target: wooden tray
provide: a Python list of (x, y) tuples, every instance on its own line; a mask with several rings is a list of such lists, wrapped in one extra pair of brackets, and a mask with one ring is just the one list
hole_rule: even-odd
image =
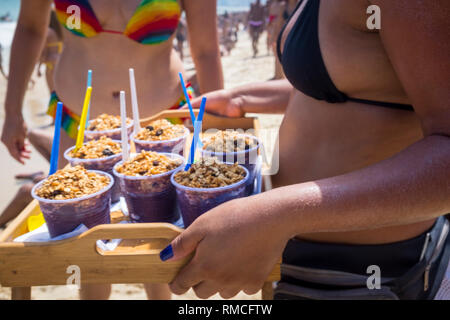
[[(111, 212), (112, 224), (96, 226), (80, 235), (69, 239), (58, 241), (34, 243), (16, 243), (13, 239), (27, 232), (27, 218), (40, 213), (38, 202), (34, 199), (19, 215), (0, 236), (0, 282), (2, 286), (13, 287), (12, 299), (30, 298), (30, 287), (42, 285), (65, 285), (70, 274), (66, 269), (72, 265), (79, 266), (81, 271), (81, 283), (170, 283), (179, 271), (191, 257), (175, 262), (160, 262), (159, 253), (183, 230), (171, 224), (160, 223), (116, 224), (121, 220), (126, 219), (121, 212)], [(259, 124), (256, 118), (245, 118), (233, 119), (217, 117), (205, 113), (203, 130), (211, 128), (223, 129), (240, 128), (245, 130), (253, 128), (258, 136)], [(189, 111), (174, 110), (161, 112), (155, 116), (141, 121), (142, 126), (148, 125), (151, 121), (162, 118), (189, 117)], [(97, 248), (96, 241), (106, 239), (124, 239), (114, 251), (104, 252)], [(271, 282), (279, 280), (280, 268), (278, 263), (268, 279), (263, 291), (263, 298), (270, 298)]]

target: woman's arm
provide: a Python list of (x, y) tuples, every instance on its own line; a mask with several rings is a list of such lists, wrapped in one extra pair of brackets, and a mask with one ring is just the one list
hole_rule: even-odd
[(162, 252), (162, 258), (173, 256), (177, 259), (185, 256), (195, 250), (195, 255), (187, 266), (183, 268), (170, 287), (176, 293), (182, 293), (192, 286), (199, 296), (207, 297), (219, 291), (224, 298), (231, 297), (243, 289), (248, 293), (255, 293), (267, 277), (289, 238), (304, 233), (353, 231), (400, 225), (429, 220), (448, 213), (450, 209), (450, 70), (449, 62), (450, 46), (447, 38), (449, 5), (447, 0), (437, 0), (432, 3), (415, 0), (376, 0), (372, 1), (381, 7), (382, 21), (381, 37), (392, 64), (422, 122), (424, 138), (393, 157), (361, 170), (335, 177), (281, 188), (249, 198), (230, 201), (202, 215), (184, 232), (172, 242), (172, 246)]
[(10, 60), (10, 72), (5, 102), (5, 123), (2, 134), (2, 141), (6, 146), (13, 157), (19, 162), (24, 163), (24, 158), (28, 158), (27, 151), (25, 147), (26, 129), (22, 114), (22, 106), (24, 97), (28, 83), (36, 63), (41, 53), (42, 47), (44, 43), (49, 22), (49, 14), (52, 0), (21, 0), (21, 6), (20, 13), (11, 49)]
[(250, 84), (240, 87), (231, 90), (232, 96), (241, 100), (241, 106), (243, 113), (284, 113), (288, 105), (293, 89), (292, 85), (285, 79), (280, 80), (274, 80), (265, 82)]
[(183, 0), (183, 6), (185, 10), (191, 51), (192, 57), (196, 67), (197, 75), (201, 93), (205, 93), (223, 88), (223, 75), (222, 66), (220, 58), (220, 53), (217, 26), (216, 1), (206, 0)]
[(400, 225), (404, 225), (433, 219), (450, 212), (450, 136), (431, 135), (389, 159), (364, 169), (340, 176), (302, 184), (294, 185), (276, 189), (257, 197), (263, 210), (264, 203), (272, 203), (278, 213), (277, 222), (284, 221), (282, 228), (292, 236), (304, 233), (327, 232), (341, 232), (372, 229)]
[[(208, 100), (207, 112), (221, 116), (234, 117), (242, 117), (247, 113), (283, 113), (286, 109), (291, 95), (293, 91), (292, 85), (285, 79), (244, 85), (231, 89), (225, 89), (209, 93), (205, 95)], [(192, 108), (199, 108), (201, 103), (202, 97), (192, 100)]]

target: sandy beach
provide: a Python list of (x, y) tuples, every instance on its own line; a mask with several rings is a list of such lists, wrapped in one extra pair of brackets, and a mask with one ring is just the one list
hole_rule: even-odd
[[(259, 56), (252, 58), (251, 44), (247, 32), (241, 31), (239, 35), (239, 40), (230, 55), (222, 58), (226, 88), (230, 88), (247, 83), (264, 81), (273, 77), (275, 56), (267, 54), (266, 43), (266, 34), (262, 36), (259, 43)], [(0, 210), (3, 210), (20, 187), (21, 183), (14, 179), (14, 175), (21, 172), (48, 171), (49, 166), (45, 159), (38, 154), (36, 150), (33, 150), (31, 158), (24, 167), (11, 158), (3, 144), (0, 144), (0, 164), (2, 168), (0, 172), (0, 178), (2, 182), (0, 197)], [(49, 94), (44, 78), (38, 78), (34, 72), (33, 77), (35, 83), (34, 87), (27, 91), (24, 103), (24, 116), (29, 127), (33, 128), (48, 125), (51, 121), (51, 117), (43, 115), (47, 106)], [(78, 292), (76, 288), (64, 286), (45, 286), (32, 288), (32, 299), (78, 299)], [(147, 299), (142, 284), (114, 284), (112, 291), (111, 299), (115, 300), (134, 299)], [(283, 116), (275, 115), (259, 116), (263, 128), (278, 128)], [(5, 98), (7, 83), (4, 78), (0, 76), (0, 99), (2, 106)], [(0, 299), (11, 299), (11, 289), (0, 286)], [(173, 299), (196, 299), (195, 294), (191, 290), (183, 296), (177, 296), (173, 295)], [(235, 299), (260, 299), (260, 293), (250, 296), (240, 293)], [(192, 73), (193, 64), (188, 54), (185, 61), (187, 71)], [(0, 126), (3, 126), (4, 116), (3, 106), (0, 110)], [(215, 295), (210, 299), (220, 299), (220, 295)], [(189, 49), (185, 48), (186, 55)]]

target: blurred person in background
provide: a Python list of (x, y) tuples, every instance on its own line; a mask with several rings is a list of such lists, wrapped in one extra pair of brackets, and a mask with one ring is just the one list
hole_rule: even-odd
[(219, 24), (221, 25), (220, 30), (220, 42), (221, 44), (224, 49), (226, 55), (230, 55), (231, 51), (234, 47), (237, 40), (233, 17), (227, 12), (225, 12), (220, 18), (221, 23)]
[(250, 10), (247, 17), (247, 24), (249, 29), (249, 33), (252, 41), (253, 57), (256, 57), (258, 53), (258, 44), (260, 36), (263, 32), (265, 27), (265, 7), (262, 5), (260, 0), (256, 0), (256, 2), (251, 4)]
[(283, 17), (285, 23), (289, 18), (291, 16), (300, 0), (283, 0), (284, 4), (284, 8)]
[[(273, 0), (269, 3), (269, 13), (267, 31), (267, 43), (268, 51), (273, 52), (276, 56), (276, 43), (281, 30), (285, 22), (283, 16), (285, 12), (287, 4), (286, 1), (280, 0)], [(284, 76), (283, 72), (282, 67), (278, 59), (275, 59), (275, 68), (274, 75), (273, 79), (282, 79)]]

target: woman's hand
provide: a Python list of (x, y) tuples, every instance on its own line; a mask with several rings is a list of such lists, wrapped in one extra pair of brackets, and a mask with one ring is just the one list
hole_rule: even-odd
[(184, 293), (192, 287), (198, 297), (205, 299), (219, 292), (222, 297), (226, 299), (233, 297), (242, 290), (248, 294), (255, 294), (261, 289), (265, 281), (275, 265), (280, 259), (286, 243), (291, 236), (274, 213), (272, 206), (262, 203), (258, 196), (248, 198), (232, 200), (213, 209), (199, 217), (160, 254), (162, 260), (178, 260), (188, 255), (195, 250), (195, 254), (192, 259), (179, 273), (170, 285), (172, 292), (179, 295)]
[[(194, 110), (200, 108), (202, 98), (205, 97), (207, 98), (207, 105), (206, 112), (216, 115), (235, 118), (239, 118), (244, 116), (244, 112), (242, 109), (242, 99), (239, 97), (234, 97), (230, 90), (223, 89), (206, 94), (203, 96), (192, 100), (191, 104)], [(187, 104), (181, 108), (188, 108)]]
[[(293, 86), (285, 79), (280, 80), (275, 80), (245, 85), (234, 88), (215, 91), (204, 95), (208, 100), (206, 107), (206, 112), (221, 116), (234, 118), (243, 117), (247, 113), (283, 113), (286, 109), (293, 91)], [(201, 104), (201, 98), (197, 98), (192, 101), (193, 108), (198, 109)], [(188, 108), (186, 104), (183, 108)]]
[(25, 159), (30, 159), (30, 151), (25, 140), (27, 135), (27, 127), (21, 115), (20, 116), (14, 115), (10, 115), (6, 114), (2, 133), (1, 140), (5, 145), (7, 147), (9, 152), (14, 159), (23, 164), (25, 163)]

